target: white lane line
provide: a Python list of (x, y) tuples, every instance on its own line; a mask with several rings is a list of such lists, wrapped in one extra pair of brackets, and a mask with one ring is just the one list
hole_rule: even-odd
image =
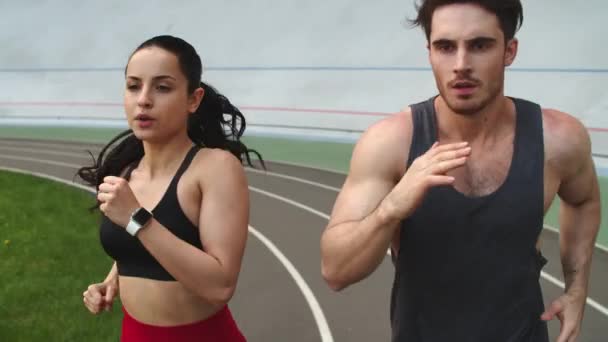
[[(302, 293), (311, 310), (320, 334), (322, 342), (334, 342), (328, 323), (321, 307), (313, 292), (309, 286), (293, 264), (289, 260), (276, 246), (272, 241), (252, 226), (248, 226), (249, 232), (262, 242), (281, 263), (290, 275)], [(30, 175), (51, 180), (81, 189), (89, 192), (95, 195), (95, 190), (90, 187), (75, 183), (53, 176), (37, 172), (34, 172), (22, 169), (0, 166), (0, 170), (4, 170), (19, 173)], [(48, 163), (50, 160), (39, 160), (40, 163)], [(77, 167), (75, 164), (70, 167)]]
[(248, 172), (265, 175), (280, 178), (289, 180), (309, 185), (315, 186), (319, 188), (336, 192), (338, 192), (341, 190), (339, 188), (320, 183), (297, 177), (279, 173), (255, 169), (247, 167), (246, 169)]
[(38, 153), (61, 156), (80, 158), (87, 157), (91, 157), (85, 152), (87, 151), (82, 151), (82, 153), (78, 153), (61, 151), (45, 149), (38, 149), (19, 147), (14, 147), (4, 146), (0, 145), (0, 150), (5, 150), (17, 152)]
[(559, 234), (559, 229), (556, 228), (548, 225), (544, 225), (544, 228), (554, 233)]
[(279, 249), (265, 236), (250, 225), (249, 228), (250, 232), (255, 236), (269, 249), (288, 271), (303, 294), (312, 312), (316, 322), (323, 342), (333, 342), (333, 338), (328, 324), (322, 309), (313, 292), (306, 282), (295, 267)]
[(50, 160), (36, 158), (32, 158), (12, 155), (2, 154), (0, 154), (0, 158), (23, 161), (39, 163), (43, 164), (59, 166), (73, 169), (77, 169), (81, 167), (81, 165), (74, 164), (61, 162)]
[(301, 203), (287, 198), (271, 192), (269, 192), (252, 186), (248, 186), (251, 191), (259, 193), (266, 196), (283, 202), (304, 210), (309, 212), (324, 219), (329, 220), (329, 215)]
[(67, 141), (63, 143), (48, 141), (21, 140), (6, 140), (0, 139), (0, 144), (7, 146), (15, 146), (42, 147), (55, 148), (65, 150), (76, 151), (93, 150), (97, 149), (100, 150), (106, 143), (91, 143), (87, 142)]
[[(591, 298), (587, 297), (587, 304), (595, 309), (604, 315), (608, 317), (608, 309), (596, 301)], [(563, 289), (565, 288), (565, 283), (564, 283), (558, 279), (547, 273), (543, 271), (541, 271), (541, 275), (544, 279), (557, 286)]]
[(345, 176), (348, 175), (344, 172), (339, 170), (314, 166), (307, 165), (299, 163), (294, 162), (280, 161), (269, 161), (277, 164), (281, 164), (285, 165), (292, 166), (314, 170), (327, 172), (332, 173), (338, 175)]

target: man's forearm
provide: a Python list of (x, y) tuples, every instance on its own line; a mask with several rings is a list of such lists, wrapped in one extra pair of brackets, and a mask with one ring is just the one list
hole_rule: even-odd
[(339, 290), (368, 276), (383, 261), (400, 221), (387, 217), (383, 212), (382, 208), (378, 208), (361, 221), (343, 223), (329, 228), (324, 234), (321, 245), (322, 251), (322, 274), (333, 289)]
[(591, 267), (591, 262), (600, 221), (600, 206), (599, 199), (594, 199), (575, 206), (562, 202), (560, 213), (561, 224), (560, 233), (560, 239), (561, 259), (567, 293), (577, 293), (586, 296)]

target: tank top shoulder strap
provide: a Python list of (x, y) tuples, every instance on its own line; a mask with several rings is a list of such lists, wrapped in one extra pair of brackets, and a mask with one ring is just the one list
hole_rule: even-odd
[(524, 140), (522, 142), (525, 149), (529, 149), (529, 144), (532, 144), (536, 147), (543, 145), (543, 137), (542, 133), (543, 129), (542, 122), (542, 110), (539, 104), (522, 99), (516, 98), (511, 98), (515, 104), (517, 114), (516, 119), (517, 131), (517, 139)]
[(413, 126), (412, 133), (412, 138), (408, 161), (408, 167), (419, 156), (425, 153), (437, 139), (437, 125), (434, 104), (435, 96), (427, 100), (411, 105), (412, 119)]
[(168, 192), (172, 194), (176, 194), (177, 190), (177, 185), (182, 176), (187, 169), (190, 165), (196, 154), (201, 148), (199, 145), (193, 145), (186, 155), (180, 166), (174, 176), (168, 188)]
[(195, 154), (202, 148), (199, 146), (195, 145), (191, 147), (191, 148), (188, 152), (178, 170), (175, 175), (175, 179), (179, 179), (187, 169), (191, 163), (194, 158)]
[(534, 177), (534, 179), (542, 179), (544, 170), (544, 144), (542, 114), (542, 110), (539, 104), (522, 99), (516, 98), (510, 98), (514, 101), (516, 108), (516, 130), (514, 150), (514, 158), (513, 162), (516, 170), (524, 171), (521, 175), (525, 177)]

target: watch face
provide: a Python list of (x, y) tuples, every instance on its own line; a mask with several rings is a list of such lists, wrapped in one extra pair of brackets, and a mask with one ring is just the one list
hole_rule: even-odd
[(150, 212), (143, 208), (139, 208), (133, 215), (133, 220), (139, 224), (142, 225), (146, 224), (147, 222), (151, 217), (152, 216)]

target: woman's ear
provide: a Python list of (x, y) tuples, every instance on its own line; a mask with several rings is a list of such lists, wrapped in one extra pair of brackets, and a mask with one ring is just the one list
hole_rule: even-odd
[(196, 111), (200, 105), (204, 97), (205, 93), (204, 88), (200, 87), (196, 89), (190, 97), (189, 106), (189, 112), (192, 113), (196, 112)]

